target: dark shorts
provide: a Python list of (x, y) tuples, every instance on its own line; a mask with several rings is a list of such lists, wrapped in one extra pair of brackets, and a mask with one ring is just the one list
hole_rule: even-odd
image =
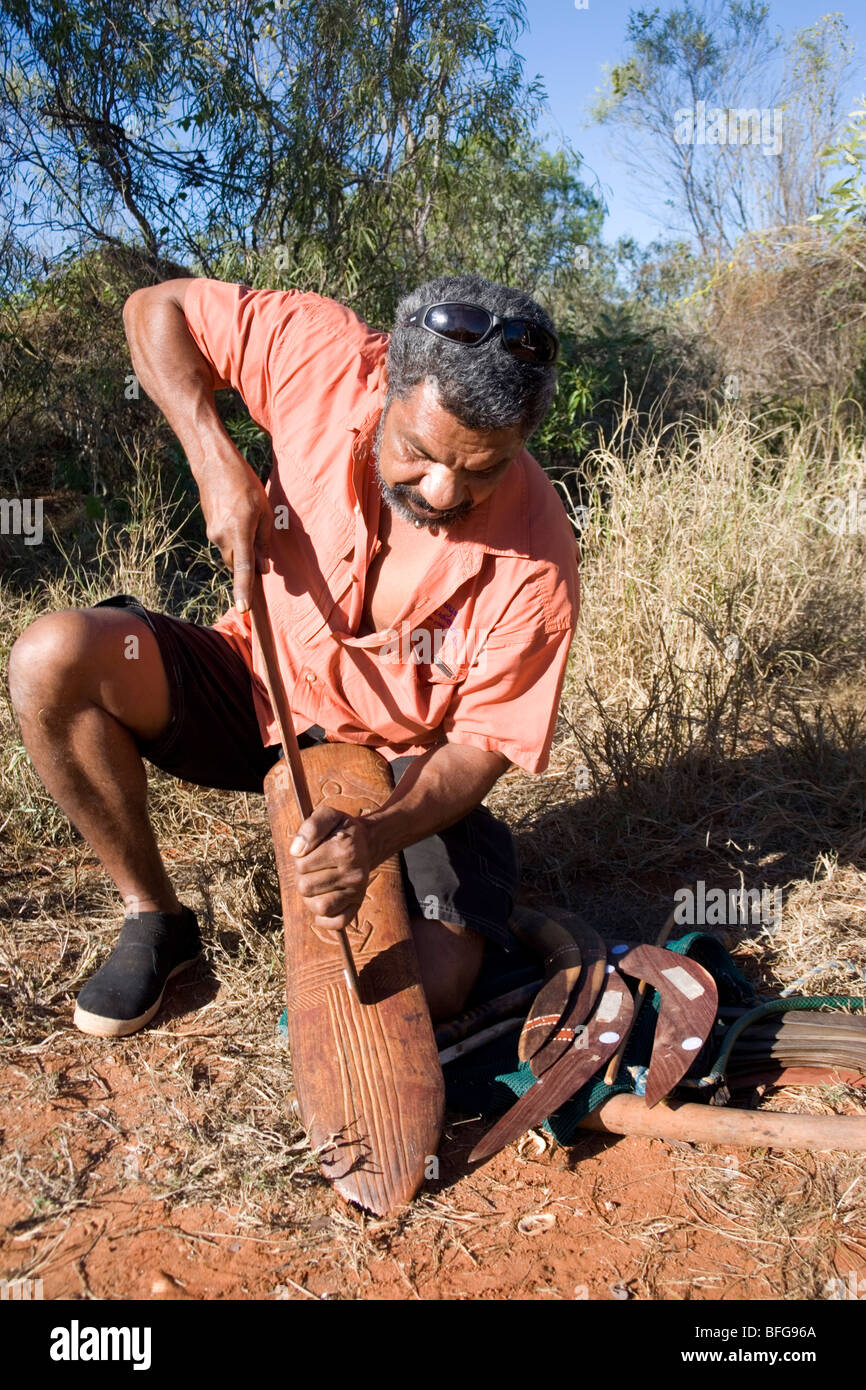
[[(218, 631), (145, 609), (137, 599), (121, 594), (94, 605), (126, 609), (146, 622), (155, 635), (169, 682), (172, 717), (163, 735), (155, 740), (137, 740), (139, 751), (154, 766), (183, 780), (209, 788), (261, 793), (265, 774), (280, 755), (279, 747), (263, 747), (253, 702), (251, 677), (247, 666), (228, 641)], [(403, 850), (400, 857), (409, 912), (472, 928), (507, 951), (515, 942), (507, 926), (520, 873), (510, 829), (480, 805), (454, 825)], [(297, 736), (301, 748), (324, 741), (326, 731), (315, 725)], [(415, 757), (396, 758), (389, 766), (397, 782)]]

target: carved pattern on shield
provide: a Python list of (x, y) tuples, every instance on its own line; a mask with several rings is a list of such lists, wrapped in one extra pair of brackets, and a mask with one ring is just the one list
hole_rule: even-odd
[(357, 954), (364, 948), (373, 930), (373, 922), (365, 916), (362, 920), (357, 918), (347, 926), (347, 932), (353, 949)]
[[(362, 982), (363, 1000), (348, 989), (335, 932), (311, 933), (312, 917), (297, 892), (290, 831), (300, 819), (287, 772), (274, 767), (264, 781), (277, 854), (286, 939), (286, 988), (290, 1044), (295, 1087), (314, 1150), (320, 1150), (320, 1168), (343, 1198), (377, 1215), (391, 1214), (410, 1200), (424, 1180), (425, 1156), (437, 1153), (444, 1102), (442, 1074), (412, 942), (398, 855), (379, 866), (375, 882), (359, 910), (361, 936), (368, 938), (362, 955), (357, 953), (354, 932), (351, 943)], [(370, 750), (350, 745), (322, 745), (300, 751), (314, 806), (321, 790), (350, 816), (387, 801), (393, 783), (384, 760)]]
[[(354, 802), (350, 800), (351, 790), (345, 790), (343, 784), (330, 777), (321, 784), (320, 789), (322, 800), (336, 809), (345, 810), (347, 814), (362, 816), (373, 811), (375, 807), (373, 803), (366, 803), (355, 807)], [(367, 916), (361, 920), (355, 919), (347, 927), (347, 935), (354, 953), (358, 954), (364, 949), (371, 935), (374, 924)], [(333, 929), (319, 927), (311, 922), (312, 931), (325, 944), (336, 944), (336, 938)], [(378, 865), (370, 874), (368, 886), (372, 885), (381, 870)], [(294, 838), (294, 831), (288, 831), (288, 838)], [(348, 802), (347, 806), (340, 806), (340, 800)]]

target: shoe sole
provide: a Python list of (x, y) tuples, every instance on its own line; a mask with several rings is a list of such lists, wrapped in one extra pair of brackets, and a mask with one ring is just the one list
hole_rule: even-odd
[(137, 1031), (148, 1023), (158, 1011), (162, 1004), (166, 988), (170, 980), (194, 964), (202, 956), (200, 951), (195, 957), (180, 963), (169, 973), (159, 997), (149, 1009), (138, 1017), (127, 1020), (112, 1018), (87, 1011), (76, 1005), (73, 1020), (74, 1025), (82, 1032), (90, 1035), (102, 1037), (124, 1037)]

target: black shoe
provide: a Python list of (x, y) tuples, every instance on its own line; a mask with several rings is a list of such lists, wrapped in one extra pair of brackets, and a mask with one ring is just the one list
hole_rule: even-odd
[(184, 906), (180, 915), (149, 912), (125, 920), (117, 945), (107, 961), (79, 992), (73, 1021), (82, 1032), (104, 1037), (121, 1037), (136, 1032), (153, 1017), (161, 1005), (167, 981), (193, 963), (202, 951), (196, 915)]

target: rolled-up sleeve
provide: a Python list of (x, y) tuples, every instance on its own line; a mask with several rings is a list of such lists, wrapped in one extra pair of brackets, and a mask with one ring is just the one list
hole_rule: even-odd
[(540, 624), (528, 644), (497, 643), (494, 636), (455, 694), (442, 727), (448, 742), (466, 744), (497, 752), (530, 773), (544, 772), (548, 763), (574, 628), (570, 627), (549, 633)]
[(271, 433), (272, 373), (280, 344), (295, 315), (304, 308), (308, 296), (299, 291), (252, 290), (242, 285), (207, 279), (197, 279), (187, 286), (184, 298), (184, 311), (189, 331), (212, 370), (214, 389), (233, 387), (238, 391), (254, 420)]

